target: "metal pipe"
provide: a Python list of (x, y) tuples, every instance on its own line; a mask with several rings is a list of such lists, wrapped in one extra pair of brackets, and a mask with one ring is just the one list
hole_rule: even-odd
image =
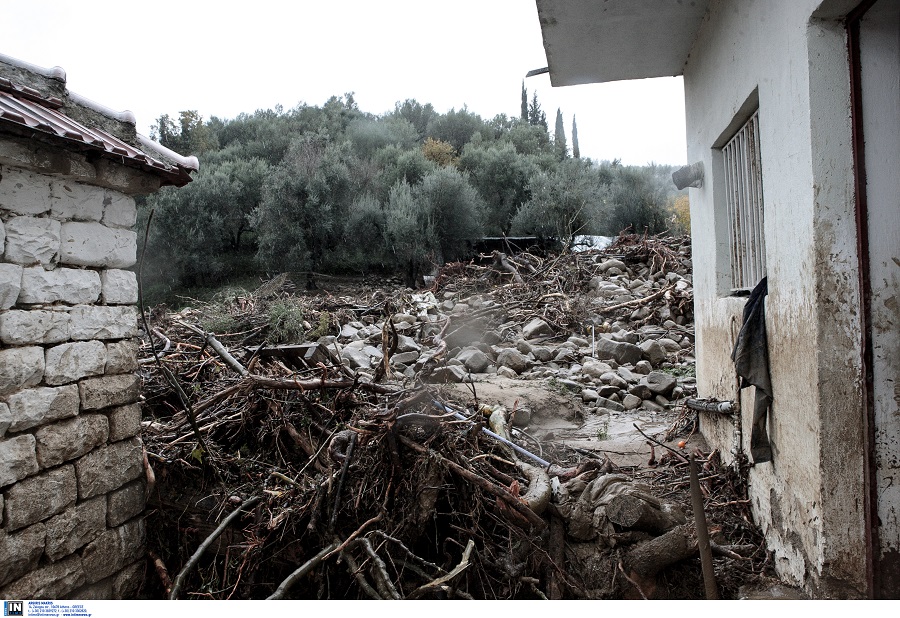
[[(529, 458), (539, 464), (544, 468), (548, 468), (551, 464), (547, 461), (514, 443), (500, 436), (494, 432), (482, 426), (482, 432), (496, 440), (511, 447), (517, 452), (522, 455)], [(452, 414), (456, 419), (467, 421), (470, 420), (463, 415), (439, 402), (433, 401), (434, 405), (445, 412)]]
[(709, 401), (697, 399), (687, 399), (685, 403), (686, 407), (693, 410), (707, 412), (714, 412), (729, 415), (733, 414), (735, 410), (735, 404), (731, 401)]

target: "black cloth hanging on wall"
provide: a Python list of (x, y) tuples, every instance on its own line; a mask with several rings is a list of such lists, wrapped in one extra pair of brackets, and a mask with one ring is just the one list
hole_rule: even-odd
[(765, 316), (765, 298), (767, 294), (767, 277), (764, 277), (751, 292), (743, 311), (743, 323), (732, 354), (732, 358), (738, 375), (741, 379), (740, 389), (751, 385), (756, 387), (751, 436), (751, 455), (754, 463), (771, 462), (772, 454), (771, 446), (767, 432), (767, 419), (773, 398), (769, 367), (769, 362)]

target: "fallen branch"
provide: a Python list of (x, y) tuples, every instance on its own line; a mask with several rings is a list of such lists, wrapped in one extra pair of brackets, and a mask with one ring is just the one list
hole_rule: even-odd
[(213, 348), (220, 357), (241, 376), (245, 376), (249, 375), (249, 371), (238, 361), (229, 352), (215, 337), (212, 333), (208, 333), (197, 327), (179, 320), (173, 320), (178, 324), (199, 335), (204, 338), (206, 344)]
[(265, 599), (268, 600), (275, 600), (282, 599), (287, 591), (298, 581), (334, 552), (334, 550), (337, 546), (336, 542), (321, 550), (300, 567), (283, 580), (274, 593)]
[(469, 539), (464, 550), (462, 558), (459, 564), (447, 574), (421, 586), (408, 595), (407, 599), (414, 599), (419, 598), (428, 592), (450, 581), (465, 570), (469, 565), (469, 561), (470, 555), (474, 547), (474, 541)]
[(602, 312), (613, 311), (628, 307), (646, 304), (655, 299), (674, 289), (675, 285), (674, 284), (661, 289), (654, 293), (648, 296), (610, 306), (599, 308)]
[(224, 519), (219, 525), (202, 543), (177, 575), (169, 595), (169, 600), (176, 600), (186, 577), (197, 563), (202, 555), (211, 545), (239, 515), (242, 511), (258, 503), (262, 498), (258, 496), (254, 496), (247, 500)]
[(546, 524), (543, 519), (507, 490), (496, 485), (434, 451), (413, 441), (405, 436), (399, 435), (399, 439), (405, 445), (422, 454), (426, 454), (448, 467), (452, 471), (473, 483), (482, 489), (504, 501), (527, 520), (529, 524), (539, 530), (544, 528)]

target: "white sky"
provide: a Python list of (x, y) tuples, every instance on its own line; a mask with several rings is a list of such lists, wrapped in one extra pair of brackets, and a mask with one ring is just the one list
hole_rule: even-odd
[[(534, 0), (293, 0), (205, 1), (191, 0), (1, 0), (2, 29), (0, 52), (43, 67), (63, 66), (70, 90), (117, 110), (129, 109), (136, 114), (139, 132), (147, 134), (158, 116), (195, 108), (204, 117), (228, 118), (281, 104), (287, 110), (301, 102), (320, 106), (328, 97), (352, 91), (361, 110), (377, 114), (392, 110), (395, 102), (410, 98), (433, 105), (439, 113), (464, 106), (488, 120), (498, 113), (519, 116), (521, 84), (526, 71), (547, 66)], [(536, 90), (552, 132), (558, 106), (562, 111), (570, 147), (572, 115), (576, 114), (581, 155), (599, 160), (619, 158), (626, 164), (664, 163), (683, 164), (686, 159), (683, 86), (680, 77), (557, 88), (551, 88), (547, 74), (525, 80), (529, 95)]]

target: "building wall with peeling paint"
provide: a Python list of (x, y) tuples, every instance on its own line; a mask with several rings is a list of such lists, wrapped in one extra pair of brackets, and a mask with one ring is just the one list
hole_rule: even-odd
[[(856, 2), (758, 0), (741, 2), (713, 2), (684, 68), (689, 162), (702, 161), (706, 171), (703, 188), (690, 190), (700, 396), (742, 401), (742, 447), (748, 454), (753, 387), (738, 393), (731, 353), (740, 325), (745, 298), (730, 296), (728, 223), (724, 211), (724, 171), (719, 148), (758, 105), (769, 293), (766, 304), (766, 321), (774, 400), (769, 422), (774, 461), (753, 466), (750, 471), (752, 509), (774, 555), (776, 569), (783, 578), (823, 596), (855, 597), (866, 594), (865, 433), (859, 274), (855, 224), (849, 67), (845, 28), (841, 20)], [(701, 426), (709, 442), (729, 460), (734, 430), (732, 419), (704, 413)]]

